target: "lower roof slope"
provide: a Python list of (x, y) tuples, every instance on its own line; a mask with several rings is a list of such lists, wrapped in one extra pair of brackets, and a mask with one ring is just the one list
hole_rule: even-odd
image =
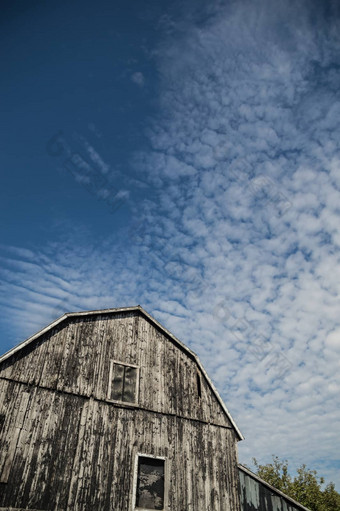
[[(255, 481), (261, 486), (266, 488), (271, 491), (272, 496), (280, 497), (295, 509), (299, 511), (312, 511), (307, 508), (292, 498), (288, 496), (281, 491), (277, 489), (244, 466), (242, 464), (238, 464), (239, 471), (240, 471), (251, 478)], [(258, 510), (261, 511), (263, 510)]]

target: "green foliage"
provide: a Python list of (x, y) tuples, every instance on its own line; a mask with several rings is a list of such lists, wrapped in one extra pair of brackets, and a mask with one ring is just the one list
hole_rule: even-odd
[(340, 494), (336, 491), (334, 487), (334, 482), (333, 484), (332, 482), (328, 484), (323, 492), (322, 501), (322, 506), (324, 507), (319, 508), (325, 511), (332, 511), (336, 510), (336, 511), (340, 510)]
[(273, 462), (265, 465), (260, 465), (254, 457), (253, 462), (256, 468), (256, 474), (273, 486), (278, 489), (308, 508), (312, 511), (340, 511), (340, 494), (334, 489), (334, 483), (329, 483), (323, 490), (324, 479), (318, 476), (316, 471), (308, 469), (304, 463), (298, 470), (293, 479), (289, 473), (287, 460), (280, 460), (278, 456), (273, 456)]

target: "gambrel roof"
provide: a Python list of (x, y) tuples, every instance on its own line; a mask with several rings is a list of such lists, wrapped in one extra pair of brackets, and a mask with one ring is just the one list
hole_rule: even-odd
[(0, 363), (4, 361), (37, 339), (65, 321), (70, 318), (78, 318), (104, 314), (106, 315), (138, 312), (143, 317), (146, 319), (164, 334), (177, 346), (191, 357), (195, 362), (204, 376), (217, 400), (221, 406), (224, 412), (230, 421), (236, 433), (239, 440), (243, 440), (244, 438), (229, 412), (218, 392), (205, 370), (196, 354), (186, 346), (169, 331), (149, 314), (139, 305), (131, 307), (106, 309), (78, 312), (72, 312), (66, 313), (35, 334), (13, 348), (0, 357)]

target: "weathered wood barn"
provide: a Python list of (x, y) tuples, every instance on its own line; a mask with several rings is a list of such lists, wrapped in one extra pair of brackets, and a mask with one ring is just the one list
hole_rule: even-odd
[(136, 307), (66, 314), (47, 327), (0, 357), (0, 509), (110, 511), (157, 510), (190, 511), (239, 511), (242, 506), (245, 511), (268, 509), (287, 511), (305, 509), (301, 506), (291, 507), (278, 498), (274, 507), (256, 507), (258, 490), (245, 479), (250, 476), (237, 464), (237, 443), (243, 437), (195, 354), (141, 308)]

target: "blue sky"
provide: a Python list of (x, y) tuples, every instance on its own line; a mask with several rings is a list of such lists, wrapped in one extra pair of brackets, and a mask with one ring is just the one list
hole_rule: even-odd
[(288, 459), (293, 466), (306, 463), (340, 487), (339, 470), (340, 239), (340, 36), (338, 2), (272, 1), (204, 2), (83, 2), (10, 1), (2, 4), (0, 53), (2, 65), (1, 210), (1, 351), (5, 351), (66, 311), (141, 305), (197, 352), (246, 438), (239, 446), (240, 461), (250, 464), (252, 455), (267, 463), (273, 453)]

